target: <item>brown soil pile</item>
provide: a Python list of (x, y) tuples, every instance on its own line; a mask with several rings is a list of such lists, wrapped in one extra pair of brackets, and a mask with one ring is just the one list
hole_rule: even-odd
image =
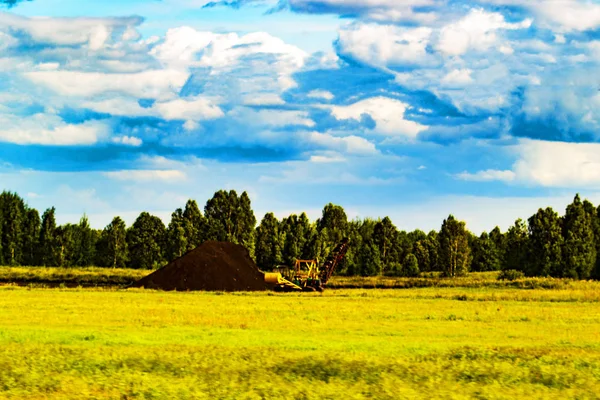
[(208, 241), (165, 266), (133, 284), (133, 287), (144, 287), (150, 289), (188, 291), (202, 290), (211, 291), (255, 291), (266, 290), (266, 285), (264, 281), (264, 275), (257, 267), (250, 257), (247, 249), (242, 246), (226, 242)]

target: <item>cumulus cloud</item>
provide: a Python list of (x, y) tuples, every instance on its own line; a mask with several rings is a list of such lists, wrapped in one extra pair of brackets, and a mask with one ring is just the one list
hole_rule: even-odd
[(178, 99), (166, 102), (157, 103), (153, 106), (163, 117), (166, 120), (197, 120), (218, 118), (223, 116), (224, 114), (220, 108), (212, 103), (209, 99), (202, 98), (190, 100)]
[(95, 122), (89, 122), (77, 125), (65, 123), (55, 116), (47, 116), (43, 114), (37, 114), (25, 119), (0, 114), (0, 141), (5, 142), (26, 145), (34, 144), (59, 146), (80, 145), (92, 145), (98, 142), (108, 135), (108, 127), (101, 123)]
[(507, 23), (503, 15), (496, 12), (489, 12), (482, 9), (473, 9), (468, 15), (456, 22), (445, 26), (441, 29), (439, 43), (436, 45), (443, 54), (451, 56), (457, 56), (462, 55), (471, 49), (479, 51), (484, 51), (495, 45), (498, 41), (497, 30), (512, 30), (528, 28), (532, 23), (532, 19), (527, 19), (519, 23)]
[(139, 37), (134, 27), (141, 23), (142, 19), (138, 17), (122, 18), (27, 18), (8, 13), (0, 13), (0, 26), (2, 30), (10, 30), (13, 36), (25, 35), (34, 42), (66, 46), (84, 45), (91, 50), (98, 50), (108, 43), (117, 40), (127, 40)]
[(405, 28), (392, 25), (364, 24), (356, 24), (344, 28), (339, 31), (338, 48), (341, 53), (370, 64), (389, 67), (430, 64), (436, 62), (427, 50), (432, 34), (432, 29), (426, 27), (412, 28)]
[(502, 181), (509, 182), (515, 180), (515, 172), (508, 170), (485, 170), (472, 174), (473, 173), (464, 172), (456, 175), (457, 179), (468, 181), (482, 182), (493, 181)]
[(247, 107), (238, 107), (229, 112), (228, 116), (248, 125), (255, 125), (269, 128), (291, 126), (301, 126), (312, 127), (316, 124), (309, 117), (307, 112), (303, 111), (288, 110), (254, 109)]
[(548, 187), (591, 187), (596, 188), (600, 187), (600, 144), (594, 143), (573, 143), (524, 140), (516, 149), (519, 158), (512, 168), (517, 176), (521, 181)]
[(137, 147), (141, 145), (142, 144), (142, 140), (140, 138), (128, 136), (116, 136), (111, 139), (112, 143), (120, 144)]
[(175, 70), (151, 70), (137, 73), (123, 74), (102, 73), (62, 70), (58, 71), (39, 71), (29, 72), (24, 75), (34, 83), (43, 85), (64, 96), (92, 97), (104, 94), (116, 93), (128, 95), (138, 98), (161, 98), (177, 92), (183, 87), (189, 75), (187, 72)]
[(307, 132), (300, 135), (309, 143), (344, 154), (361, 155), (370, 155), (379, 154), (374, 144), (363, 138), (356, 136), (337, 137), (330, 134), (315, 132)]
[(539, 19), (543, 22), (544, 27), (563, 32), (574, 31), (583, 31), (595, 29), (600, 27), (600, 4), (594, 1), (588, 0), (482, 0), (478, 1), (483, 4), (507, 5), (523, 7), (527, 8)]
[(105, 172), (104, 175), (109, 178), (117, 180), (141, 182), (152, 181), (175, 182), (185, 180), (187, 176), (182, 171), (176, 170), (122, 170), (120, 171), (115, 171)]
[(340, 120), (354, 119), (360, 121), (362, 117), (366, 115), (371, 117), (376, 124), (372, 131), (380, 134), (392, 136), (403, 136), (413, 138), (428, 127), (413, 121), (405, 119), (405, 115), (408, 105), (400, 101), (385, 97), (375, 97), (367, 99), (345, 106), (334, 106), (331, 108), (333, 116)]
[(600, 143), (579, 143), (557, 142), (534, 140), (522, 140), (513, 149), (517, 159), (511, 170), (486, 170), (473, 173), (466, 172), (456, 175), (458, 179), (474, 181), (501, 181), (552, 188), (600, 188)]
[(324, 90), (313, 90), (307, 93), (307, 97), (312, 98), (319, 99), (323, 99), (329, 101), (333, 100), (335, 97), (331, 92)]
[(455, 69), (447, 73), (442, 79), (442, 83), (446, 86), (452, 86), (456, 85), (463, 86), (473, 82), (471, 75), (473, 71), (469, 69)]

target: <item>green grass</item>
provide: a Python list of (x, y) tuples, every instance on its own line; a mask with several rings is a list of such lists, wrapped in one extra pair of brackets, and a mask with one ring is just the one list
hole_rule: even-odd
[(329, 290), (321, 294), (233, 293), (184, 293), (135, 290), (78, 289), (41, 289), (10, 286), (0, 287), (0, 398), (36, 398), (259, 399), (263, 398), (330, 399), (466, 398), (499, 399), (505, 398), (582, 399), (600, 398), (600, 287), (594, 282), (577, 282), (559, 289), (479, 288), (429, 288), (398, 290)]

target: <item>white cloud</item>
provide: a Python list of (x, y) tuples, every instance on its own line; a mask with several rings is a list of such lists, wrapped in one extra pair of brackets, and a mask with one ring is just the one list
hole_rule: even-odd
[(331, 153), (318, 155), (314, 155), (310, 157), (310, 162), (317, 163), (332, 163), (345, 162), (346, 160), (344, 157), (334, 152)]
[(73, 145), (93, 145), (108, 135), (108, 129), (104, 124), (97, 122), (87, 122), (79, 125), (67, 124), (55, 116), (47, 116), (43, 114), (36, 114), (25, 119), (14, 116), (0, 114), (0, 141), (24, 145), (33, 144), (62, 146)]
[(212, 119), (222, 117), (224, 114), (220, 108), (212, 103), (209, 99), (203, 98), (197, 98), (199, 99), (190, 100), (178, 99), (167, 102), (156, 103), (153, 108), (157, 110), (164, 119), (169, 120), (195, 120)]
[(498, 180), (536, 186), (559, 188), (600, 188), (600, 143), (574, 143), (533, 140), (522, 140), (512, 149), (518, 158), (510, 171), (487, 170), (478, 172), (473, 174), (466, 172), (456, 175), (458, 179), (477, 181), (491, 181)]
[(518, 161), (514, 164), (513, 169), (519, 180), (547, 187), (567, 187), (572, 188), (587, 187), (600, 188), (600, 143), (577, 143), (551, 142), (532, 140), (523, 140), (515, 149), (519, 157)]
[(145, 108), (140, 106), (137, 100), (133, 98), (121, 97), (114, 97), (109, 99), (97, 101), (87, 101), (81, 104), (85, 107), (98, 112), (119, 116), (153, 116), (162, 118), (166, 120), (178, 120), (195, 121), (208, 120), (222, 117), (224, 114), (218, 105), (214, 104), (214, 99), (203, 98), (177, 99), (166, 101), (160, 101), (156, 102), (150, 107)]
[(454, 69), (447, 74), (442, 79), (442, 83), (447, 86), (459, 85), (461, 86), (469, 84), (473, 82), (471, 75), (473, 71), (469, 69)]
[(186, 179), (186, 176), (184, 172), (177, 170), (123, 170), (119, 171), (104, 172), (105, 176), (112, 179), (124, 181), (134, 181), (138, 182), (155, 181), (165, 181), (171, 183), (181, 181)]
[(287, 110), (255, 109), (247, 107), (238, 107), (227, 113), (228, 117), (234, 118), (242, 124), (255, 126), (272, 127), (281, 127), (295, 125), (310, 127), (314, 126), (316, 122), (309, 118), (309, 114), (305, 111)]
[(142, 144), (142, 140), (140, 138), (128, 136), (116, 136), (111, 139), (112, 143), (127, 145), (131, 146), (136, 147), (140, 146)]
[[(241, 36), (235, 33), (222, 34), (198, 31), (189, 27), (181, 27), (168, 30), (164, 41), (154, 47), (150, 53), (165, 66), (179, 70), (193, 67), (210, 69), (209, 78), (215, 81), (224, 80), (228, 81), (228, 89), (233, 91), (232, 97), (262, 91), (263, 95), (270, 92), (278, 94), (296, 85), (291, 76), (295, 72), (304, 66), (309, 55), (298, 47), (286, 43), (281, 39), (262, 32), (251, 33)], [(224, 85), (219, 85), (215, 88), (215, 95), (223, 94)], [(198, 72), (199, 76), (205, 77), (203, 72)]]
[(461, 173), (456, 175), (457, 179), (468, 181), (482, 182), (491, 181), (501, 181), (510, 182), (515, 179), (515, 172), (508, 170), (484, 170), (473, 174), (466, 172)]
[(470, 13), (460, 20), (454, 23), (448, 25), (441, 29), (439, 42), (437, 46), (442, 53), (452, 56), (459, 56), (464, 54), (471, 49), (479, 51), (484, 51), (495, 45), (498, 41), (496, 31), (504, 29), (507, 30), (512, 30), (528, 28), (533, 21), (529, 19), (521, 22), (512, 24), (506, 22), (503, 15), (499, 13), (493, 13), (480, 9), (473, 9)]
[(335, 97), (331, 92), (323, 90), (313, 90), (308, 93), (307, 92), (307, 97), (311, 98), (322, 99), (329, 101), (333, 100)]
[(34, 83), (46, 86), (59, 94), (67, 96), (88, 97), (97, 96), (102, 94), (117, 93), (125, 94), (139, 98), (153, 98), (170, 97), (179, 91), (186, 81), (189, 75), (187, 72), (175, 70), (152, 70), (131, 74), (85, 72), (60, 70), (61, 71), (40, 71), (28, 72), (24, 75)]
[(528, 8), (537, 17), (542, 21), (544, 27), (560, 32), (579, 31), (591, 30), (600, 27), (600, 4), (593, 0), (479, 0), (480, 2), (504, 5), (514, 5)]
[(408, 105), (398, 100), (385, 97), (372, 97), (347, 106), (331, 106), (333, 116), (339, 120), (343, 120), (352, 119), (360, 121), (363, 115), (367, 114), (375, 121), (376, 125), (374, 132), (385, 135), (396, 136), (416, 137), (418, 133), (428, 128), (418, 123), (405, 119), (404, 115)]
[(138, 17), (122, 18), (49, 18), (43, 17), (29, 18), (21, 17), (11, 13), (0, 13), (0, 30), (7, 30), (26, 33), (34, 41), (40, 43), (50, 43), (62, 46), (69, 46), (84, 45), (93, 51), (104, 47), (110, 40), (112, 36), (119, 32), (125, 32), (120, 35), (119, 40), (130, 40), (138, 37), (134, 27), (140, 24), (142, 19)]
[(199, 123), (196, 122), (191, 120), (188, 120), (184, 123), (183, 128), (187, 131), (193, 131), (199, 129), (200, 127)]
[(344, 154), (365, 155), (379, 154), (374, 144), (363, 138), (355, 136), (338, 137), (328, 134), (316, 132), (306, 132), (299, 135), (309, 142)]
[(372, 65), (387, 66), (419, 65), (428, 64), (435, 62), (427, 50), (433, 30), (427, 27), (411, 28), (403, 28), (392, 25), (364, 24), (355, 24), (344, 28), (339, 31), (338, 45), (341, 52)]
[[(388, 185), (401, 182), (402, 178), (395, 177), (389, 178), (382, 178), (359, 168), (352, 169), (352, 164), (343, 159), (339, 159), (339, 155), (334, 157), (327, 156), (312, 158), (306, 161), (294, 161), (283, 163), (279, 169), (271, 171), (259, 178), (259, 183), (280, 183), (290, 185), (308, 184), (313, 185), (326, 184), (368, 186)], [(324, 174), (323, 169), (327, 169), (328, 173)]]
[(242, 103), (247, 106), (255, 106), (284, 105), (285, 101), (278, 94), (272, 93), (254, 93), (243, 96)]

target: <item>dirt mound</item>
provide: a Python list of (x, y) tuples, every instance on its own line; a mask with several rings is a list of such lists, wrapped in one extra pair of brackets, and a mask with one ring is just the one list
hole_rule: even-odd
[(266, 285), (264, 281), (264, 275), (257, 267), (249, 255), (247, 249), (242, 246), (226, 242), (208, 241), (162, 268), (154, 272), (133, 284), (133, 287), (142, 287), (153, 289), (187, 291), (201, 290), (212, 291), (255, 291), (266, 290)]

